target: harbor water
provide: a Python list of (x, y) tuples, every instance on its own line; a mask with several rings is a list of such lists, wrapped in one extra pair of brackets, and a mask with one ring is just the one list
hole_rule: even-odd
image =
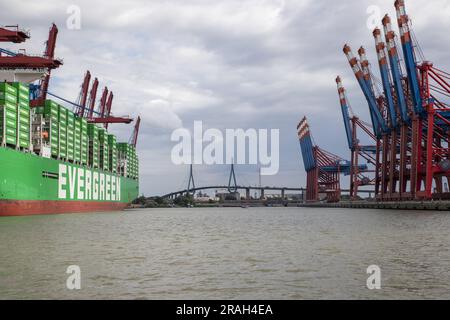
[[(450, 213), (436, 212), (311, 208), (225, 208), (193, 209), (142, 209), (116, 213), (78, 214), (0, 218), (0, 299), (334, 299), (450, 299)], [(381, 271), (381, 290), (367, 289), (367, 267), (377, 265)], [(69, 266), (79, 266), (81, 290), (68, 290), (67, 279), (72, 275), (65, 272)]]

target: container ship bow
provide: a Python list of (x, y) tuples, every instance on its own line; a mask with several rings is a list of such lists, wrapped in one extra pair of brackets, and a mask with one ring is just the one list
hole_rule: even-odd
[[(114, 117), (111, 112), (113, 94), (105, 87), (100, 98), (100, 104), (96, 107), (97, 89), (99, 84), (97, 78), (91, 82), (91, 75), (89, 70), (85, 75), (77, 102), (71, 102), (48, 91), (51, 72), (62, 65), (62, 61), (54, 57), (58, 28), (52, 24), (44, 54), (40, 56), (30, 56), (23, 52), (17, 53), (10, 50), (0, 48), (0, 216), (93, 212), (123, 210), (138, 196), (139, 190), (138, 158), (136, 152), (136, 145), (141, 118), (137, 119), (131, 139), (125, 143), (118, 143), (115, 136), (107, 131), (110, 123), (131, 123), (132, 119), (125, 117)], [(20, 43), (29, 39), (29, 34), (16, 26), (0, 27), (0, 43)], [(51, 96), (67, 105), (62, 105), (46, 97)]]

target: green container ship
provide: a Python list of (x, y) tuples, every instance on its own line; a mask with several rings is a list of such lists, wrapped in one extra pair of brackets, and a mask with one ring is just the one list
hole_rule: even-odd
[[(95, 121), (104, 116), (103, 111), (96, 119), (86, 116), (84, 110), (75, 112), (58, 103), (42, 94), (42, 87), (47, 88), (50, 70), (60, 65), (49, 51), (51, 44), (47, 43), (46, 54), (41, 58), (10, 54), (6, 56), (0, 54), (0, 147), (0, 216), (91, 212), (123, 210), (139, 195), (139, 167), (135, 144), (137, 133), (136, 131), (134, 143), (118, 143), (116, 137), (105, 129), (108, 122)], [(0, 28), (0, 41), (19, 42), (13, 39), (26, 39), (29, 35), (23, 31)], [(56, 41), (57, 29), (54, 25), (50, 32), (49, 41)], [(72, 103), (78, 108), (82, 106)]]

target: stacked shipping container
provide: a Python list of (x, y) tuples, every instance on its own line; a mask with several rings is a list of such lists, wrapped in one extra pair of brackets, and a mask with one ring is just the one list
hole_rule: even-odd
[(116, 138), (114, 135), (108, 134), (107, 137), (108, 137), (109, 153), (109, 171), (114, 172), (112, 173), (117, 173), (118, 162), (118, 158), (117, 143)]
[(17, 143), (20, 148), (29, 149), (31, 144), (30, 139), (31, 124), (30, 119), (30, 94), (29, 85), (21, 83), (13, 83), (12, 86), (16, 89), (17, 93), (17, 133), (18, 143)]
[(80, 120), (82, 120), (79, 118), (74, 118), (74, 162), (79, 163), (81, 163), (81, 135), (82, 137), (81, 129), (82, 125)]
[(61, 106), (59, 106), (59, 113), (58, 111), (59, 117), (59, 157), (63, 159), (67, 159), (67, 109)]
[(100, 168), (104, 170), (109, 170), (109, 146), (108, 142), (107, 133), (105, 129), (100, 127), (99, 132), (100, 152)]
[[(52, 157), (58, 157), (59, 153), (59, 120), (58, 116), (59, 112), (59, 105), (53, 101), (47, 100), (43, 110), (44, 116), (49, 124), (49, 137), (51, 152)], [(39, 113), (42, 110), (38, 110)]]
[(79, 118), (78, 121), (80, 121), (81, 135), (81, 163), (84, 165), (88, 165), (89, 146), (88, 131), (88, 124), (87, 120), (83, 118)]
[(94, 124), (88, 124), (89, 149), (89, 156), (88, 163), (91, 167), (96, 168), (100, 168), (99, 157), (99, 127), (98, 127)]
[(138, 177), (138, 161), (135, 147), (127, 143), (119, 143), (117, 144), (119, 155), (119, 170), (122, 175), (135, 179), (139, 178)]
[[(52, 100), (46, 100), (45, 105), (34, 109), (34, 114), (42, 114), (46, 123), (43, 133), (49, 144), (52, 158), (58, 158), (103, 170), (121, 174), (127, 177), (138, 179), (138, 161), (135, 148), (127, 143), (117, 143), (116, 137), (94, 124), (88, 124), (87, 119), (75, 117), (75, 114)], [(31, 150), (31, 128), (30, 95), (29, 85), (22, 83), (0, 83), (0, 143)]]
[(2, 138), (2, 144), (6, 144), (25, 149), (30, 149), (30, 133), (31, 129), (30, 122), (29, 87), (28, 85), (20, 83), (14, 83), (10, 84), (6, 83), (0, 83), (0, 134)]
[(2, 136), (2, 144), (17, 145), (17, 90), (12, 86), (6, 83), (0, 83), (0, 123), (0, 132)]
[(75, 117), (74, 113), (68, 110), (67, 111), (67, 159), (70, 161), (74, 161), (74, 152), (75, 132)]

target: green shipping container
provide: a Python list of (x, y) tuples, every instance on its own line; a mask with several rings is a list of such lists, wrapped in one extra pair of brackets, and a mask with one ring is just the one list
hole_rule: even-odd
[(58, 117), (59, 109), (59, 105), (55, 102), (51, 100), (46, 100), (44, 106), (44, 114), (50, 115), (51, 114), (56, 116), (57, 117)]
[(17, 89), (10, 85), (10, 84), (4, 82), (0, 82), (0, 105), (3, 105), (7, 103), (17, 104)]

